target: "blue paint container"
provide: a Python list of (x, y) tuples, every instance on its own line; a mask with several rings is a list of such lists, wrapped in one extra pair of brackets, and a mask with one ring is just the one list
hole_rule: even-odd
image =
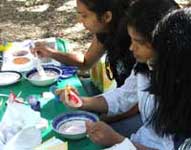
[(39, 99), (35, 96), (29, 96), (28, 98), (28, 102), (33, 110), (38, 111), (40, 111), (41, 107), (40, 106), (40, 101), (37, 100)]

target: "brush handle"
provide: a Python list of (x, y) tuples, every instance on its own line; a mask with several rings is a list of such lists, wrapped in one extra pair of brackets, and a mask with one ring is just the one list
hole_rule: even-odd
[(35, 55), (36, 61), (35, 59), (36, 63), (36, 68), (38, 72), (41, 77), (45, 77), (46, 75), (46, 74), (42, 65), (41, 64), (39, 57), (38, 59), (38, 55), (36, 52)]

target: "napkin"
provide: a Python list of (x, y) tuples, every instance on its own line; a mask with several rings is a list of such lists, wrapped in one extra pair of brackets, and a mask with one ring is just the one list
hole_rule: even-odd
[[(7, 102), (7, 107), (1, 122), (0, 125), (0, 150), (30, 150), (41, 143), (42, 139), (41, 138), (41, 133), (40, 129), (47, 125), (48, 124), (47, 120), (44, 119), (40, 117), (40, 113), (32, 110), (28, 105), (12, 102)], [(42, 125), (43, 122), (43, 127)]]
[(4, 150), (33, 150), (33, 148), (40, 144), (42, 140), (41, 139), (41, 134), (40, 130), (34, 127), (28, 127), (26, 128), (25, 128), (21, 130), (9, 141), (6, 144), (4, 148)]
[(8, 126), (11, 126), (17, 124), (23, 127), (23, 128), (26, 127), (35, 126), (42, 118), (40, 117), (40, 113), (31, 109), (30, 106), (24, 104), (20, 104), (15, 102), (11, 103), (12, 102), (8, 102), (7, 105), (7, 107), (1, 122), (2, 123)]

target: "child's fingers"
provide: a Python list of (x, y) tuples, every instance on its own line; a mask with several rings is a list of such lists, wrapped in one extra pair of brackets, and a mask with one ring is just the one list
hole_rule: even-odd
[(76, 94), (79, 95), (79, 93), (77, 89), (72, 86), (68, 85), (64, 88), (67, 89), (69, 92), (71, 90), (72, 91)]
[(56, 89), (55, 94), (60, 95), (66, 90), (64, 89)]

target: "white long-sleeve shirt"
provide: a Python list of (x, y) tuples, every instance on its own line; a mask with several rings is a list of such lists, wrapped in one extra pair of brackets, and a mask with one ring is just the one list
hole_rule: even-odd
[[(133, 71), (131, 74), (126, 80), (123, 86), (103, 94), (104, 99), (105, 98), (108, 105), (108, 115), (113, 115), (128, 111), (131, 108), (136, 104), (138, 103), (139, 109), (143, 123), (143, 125), (136, 133), (131, 136), (131, 141), (141, 144), (148, 147), (154, 148), (160, 150), (174, 150), (174, 146), (173, 142), (172, 137), (159, 137), (151, 127), (147, 126), (146, 125), (146, 118), (148, 118), (152, 111), (154, 106), (154, 96), (148, 92), (144, 90), (147, 89), (149, 85), (149, 81), (148, 77), (142, 74), (139, 74), (135, 75)], [(120, 146), (115, 146), (115, 150), (123, 150), (125, 149), (120, 149)], [(125, 139), (121, 144), (125, 145)]]
[[(103, 94), (102, 96), (106, 99), (108, 106), (108, 115), (115, 115), (121, 113), (126, 112), (132, 108), (132, 107), (138, 103), (137, 86), (137, 76), (135, 76), (133, 70), (131, 74), (127, 79), (126, 79), (124, 84), (120, 87), (109, 91)], [(124, 103), (128, 103), (127, 105), (125, 104), (124, 106)]]

